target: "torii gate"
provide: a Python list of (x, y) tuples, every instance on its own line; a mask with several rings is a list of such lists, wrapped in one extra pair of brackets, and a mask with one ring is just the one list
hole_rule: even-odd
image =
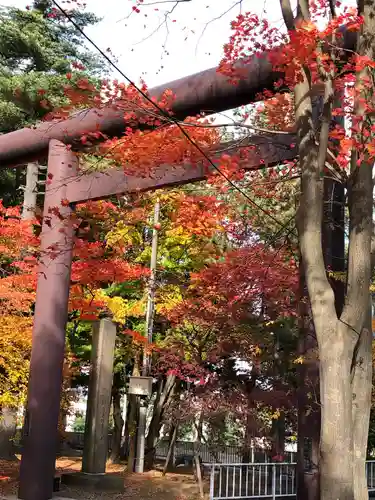
[[(16, 167), (34, 160), (44, 160), (48, 155), (48, 172), (50, 179), (46, 189), (41, 238), (41, 259), (39, 264), (28, 394), (28, 414), (20, 474), (19, 498), (23, 500), (49, 500), (52, 496), (57, 440), (57, 431), (65, 341), (65, 336), (74, 232), (69, 217), (76, 203), (96, 199), (100, 199), (123, 193), (150, 190), (202, 180), (207, 176), (207, 170), (200, 166), (158, 167), (153, 178), (129, 177), (119, 170), (113, 169), (106, 172), (77, 176), (77, 159), (73, 151), (64, 146), (68, 143), (78, 150), (81, 136), (89, 131), (99, 130), (108, 136), (119, 136), (126, 126), (121, 112), (110, 107), (100, 111), (93, 109), (82, 112), (64, 121), (53, 123), (44, 123), (34, 128), (24, 129), (0, 136), (0, 168)], [(237, 86), (231, 84), (213, 68), (150, 90), (150, 95), (159, 98), (167, 88), (173, 91), (175, 98), (172, 109), (174, 116), (180, 119), (202, 112), (209, 114), (237, 107), (254, 101), (256, 94), (267, 88), (273, 90), (273, 84), (281, 76), (274, 73), (268, 59), (254, 57), (246, 67), (247, 73)], [(273, 164), (295, 157), (296, 152), (289, 147), (294, 138), (283, 135), (271, 135), (251, 138), (258, 147), (247, 161), (246, 168), (256, 168), (262, 162)], [(58, 206), (63, 219), (50, 210)], [(69, 201), (69, 205), (61, 204), (62, 199)], [(345, 43), (349, 48), (353, 43)]]

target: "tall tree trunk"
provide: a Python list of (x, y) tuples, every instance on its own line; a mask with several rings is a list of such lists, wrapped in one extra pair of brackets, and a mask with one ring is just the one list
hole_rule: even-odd
[(148, 469), (152, 468), (154, 464), (156, 444), (159, 438), (164, 413), (171, 401), (175, 393), (176, 385), (176, 379), (175, 375), (168, 375), (166, 380), (161, 382), (154, 405), (153, 414), (150, 424), (146, 442), (146, 449), (145, 464)]
[(336, 329), (333, 325), (331, 332), (328, 328), (317, 330), (318, 339), (325, 335), (327, 340), (320, 339), (320, 374), (322, 414), (320, 470), (321, 496), (322, 500), (331, 500), (335, 499), (354, 500), (353, 481), (352, 456), (351, 452), (353, 441), (352, 433), (351, 392), (350, 372), (352, 352), (351, 333), (345, 325), (336, 323)]
[[(368, 498), (365, 465), (371, 406), (372, 380), (372, 302), (368, 286), (374, 267), (374, 260), (369, 258), (368, 251), (372, 250), (372, 241), (368, 242), (368, 233), (373, 230), (373, 160), (359, 157), (357, 152), (353, 152), (351, 160), (351, 177), (348, 189), (348, 201), (350, 220), (350, 244), (353, 239), (353, 245), (349, 247), (349, 263), (348, 290), (351, 285), (350, 276), (351, 267), (357, 266), (357, 274), (353, 270), (354, 280), (354, 293), (361, 291), (357, 303), (353, 303), (352, 315), (357, 317), (363, 315), (362, 324), (355, 324), (356, 342), (352, 358), (352, 407), (353, 429), (353, 452), (354, 488), (355, 500), (363, 500)], [(356, 51), (360, 58), (364, 56), (374, 62), (375, 50), (375, 1), (358, 1), (358, 14), (362, 16), (364, 21), (358, 37)], [(374, 88), (367, 83), (372, 81), (373, 76), (366, 68), (357, 73), (356, 89), (358, 93), (355, 104), (354, 110), (357, 116), (365, 116), (363, 101), (373, 99)], [(364, 286), (366, 291), (361, 292)], [(367, 121), (370, 117), (366, 115)], [(360, 160), (359, 168), (357, 165)]]
[(121, 446), (122, 438), (122, 432), (124, 421), (122, 417), (121, 406), (121, 396), (119, 388), (115, 384), (115, 376), (114, 379), (112, 390), (113, 419), (114, 423), (114, 427), (112, 437), (112, 442), (110, 458), (110, 462), (115, 463), (120, 463)]
[(283, 456), (285, 451), (285, 414), (282, 410), (280, 416), (278, 419), (273, 420), (272, 425), (272, 445), (271, 456), (272, 458), (278, 456)]
[(129, 402), (130, 410), (129, 408), (128, 429), (128, 452), (127, 467), (127, 471), (131, 473), (134, 472), (136, 453), (137, 428), (137, 424), (139, 413), (139, 407), (137, 397), (133, 395), (129, 395)]
[(125, 394), (123, 398), (123, 405), (122, 416), (124, 424), (123, 425), (123, 431), (122, 435), (121, 440), (120, 459), (122, 460), (126, 458), (128, 454), (128, 446), (129, 442), (128, 437), (128, 425), (129, 403), (129, 398), (128, 394)]
[(169, 437), (169, 445), (167, 454), (165, 462), (163, 469), (163, 477), (167, 473), (171, 460), (173, 456), (173, 452), (174, 450), (178, 432), (178, 424), (176, 423), (177, 424), (172, 424), (172, 425)]
[(368, 500), (368, 493), (366, 473), (366, 455), (371, 405), (372, 381), (372, 320), (371, 301), (370, 301), (367, 321), (362, 331), (355, 350), (352, 367), (352, 390), (353, 394), (352, 405), (353, 427), (353, 458), (354, 490), (355, 500)]
[[(254, 443), (255, 431), (254, 433), (255, 425), (254, 416), (249, 410), (249, 412), (246, 418), (246, 424), (245, 433), (244, 446), (242, 452), (242, 463), (254, 463)], [(249, 398), (248, 403), (250, 409), (253, 405)]]
[(201, 464), (201, 459), (199, 454), (199, 450), (200, 446), (203, 427), (203, 416), (201, 412), (200, 412), (195, 425), (197, 430), (196, 438), (194, 441), (194, 465), (196, 480), (198, 484), (200, 497), (202, 500), (204, 497), (204, 489), (202, 473)]
[[(332, 113), (333, 83), (331, 73), (320, 67), (324, 87), (324, 98), (321, 127), (317, 147), (312, 116), (311, 89), (311, 75), (307, 68), (302, 67), (300, 81), (295, 88), (295, 104), (299, 158), (301, 170), (301, 198), (298, 217), (299, 241), (319, 349), (320, 367), (320, 388), (322, 410), (321, 419), (320, 463), (321, 471), (320, 478), (321, 500), (354, 500), (353, 462), (353, 434), (351, 368), (355, 346), (365, 321), (368, 305), (365, 301), (368, 296), (371, 274), (370, 256), (371, 252), (372, 202), (373, 185), (372, 176), (372, 165), (362, 160), (358, 168), (357, 150), (352, 152), (350, 179), (348, 185), (349, 227), (349, 241), (347, 287), (344, 309), (339, 317), (336, 311), (334, 291), (327, 277), (322, 246), (323, 190), (327, 150)], [(369, 25), (373, 23), (373, 6), (364, 2), (364, 16), (365, 22), (356, 53), (373, 58), (373, 54), (368, 52), (368, 43), (373, 37)], [(289, 0), (282, 0), (281, 5), (286, 26), (291, 30), (295, 29), (293, 12)], [(308, 4), (304, 3), (299, 13), (305, 20), (309, 20)], [(355, 112), (358, 116), (364, 116), (365, 112), (357, 100)], [(363, 75), (357, 74), (357, 87), (362, 97), (363, 90), (361, 79)]]

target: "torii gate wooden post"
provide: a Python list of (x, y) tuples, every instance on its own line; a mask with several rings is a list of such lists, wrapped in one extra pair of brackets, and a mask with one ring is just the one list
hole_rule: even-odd
[[(35, 128), (24, 129), (0, 136), (0, 168), (19, 166), (30, 161), (44, 159), (48, 154), (48, 167), (49, 181), (46, 192), (41, 243), (42, 253), (39, 270), (34, 322), (26, 430), (21, 465), (19, 497), (23, 500), (50, 500), (52, 496), (54, 470), (57, 444), (57, 430), (65, 341), (65, 334), (73, 244), (73, 229), (70, 217), (76, 203), (128, 192), (142, 191), (203, 180), (207, 175), (207, 170), (202, 166), (160, 166), (152, 178), (127, 177), (123, 172), (114, 169), (107, 173), (76, 176), (77, 162), (74, 154), (66, 145), (78, 145), (83, 134), (98, 130), (111, 137), (120, 135), (126, 126), (122, 112), (111, 107), (106, 109), (84, 111), (62, 122), (42, 124)], [(181, 119), (203, 111), (208, 114), (222, 111), (252, 102), (257, 94), (266, 88), (273, 89), (273, 84), (281, 76), (274, 73), (268, 59), (254, 57), (246, 66), (247, 74), (237, 86), (230, 83), (213, 68), (150, 90), (150, 95), (158, 98), (169, 88), (175, 95), (172, 111), (177, 118)], [(247, 160), (247, 168), (255, 168), (264, 163), (274, 164), (295, 157), (296, 152), (289, 147), (296, 139), (289, 136), (272, 134), (268, 137), (252, 137), (259, 149)], [(346, 48), (354, 47), (354, 39), (347, 39)], [(69, 203), (61, 203), (65, 198)]]
[(62, 143), (51, 139), (48, 160), (48, 177), (44, 206), (44, 213), (41, 237), (41, 257), (39, 262), (32, 349), (26, 418), (24, 432), (25, 436), (20, 470), (20, 478), (19, 498), (24, 500), (33, 499), (50, 499), (52, 494), (57, 442), (57, 426), (59, 414), (65, 343), (65, 337), (74, 233), (73, 222), (70, 216), (73, 210), (70, 205), (64, 206), (58, 203), (59, 214), (52, 212), (57, 205), (56, 194), (62, 199), (66, 198), (66, 185), (63, 180), (77, 172), (77, 156)]

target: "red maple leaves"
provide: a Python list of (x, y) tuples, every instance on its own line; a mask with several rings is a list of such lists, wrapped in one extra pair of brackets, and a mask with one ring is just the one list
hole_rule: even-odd
[(171, 319), (178, 322), (187, 319), (211, 326), (215, 324), (219, 327), (230, 327), (250, 318), (259, 317), (265, 321), (282, 316), (296, 315), (295, 300), (298, 282), (298, 275), (295, 261), (285, 249), (273, 250), (262, 244), (254, 244), (228, 253), (223, 260), (211, 265), (192, 277), (192, 283), (188, 296), (181, 306), (171, 312)]
[[(126, 262), (116, 250), (107, 248), (105, 241), (101, 238), (97, 241), (89, 241), (93, 236), (90, 232), (98, 236), (100, 232), (104, 233), (115, 213), (121, 216), (119, 209), (111, 203), (105, 202), (92, 202), (80, 206), (72, 221), (78, 228), (85, 216), (86, 237), (76, 237), (73, 258), (69, 307), (84, 316), (96, 317), (105, 306), (101, 301), (94, 300), (94, 290), (113, 283), (142, 278), (148, 274), (148, 270), (142, 266)], [(0, 299), (3, 311), (10, 313), (19, 312), (29, 313), (35, 299), (37, 277), (38, 259), (40, 253), (39, 238), (34, 235), (33, 227), (38, 225), (40, 221), (25, 221), (20, 218), (21, 212), (20, 207), (5, 209), (0, 203), (0, 259), (2, 275), (0, 279)], [(55, 250), (52, 245), (47, 251), (52, 255)]]

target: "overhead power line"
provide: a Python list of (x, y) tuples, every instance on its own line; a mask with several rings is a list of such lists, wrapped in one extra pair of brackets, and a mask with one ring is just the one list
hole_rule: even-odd
[(269, 217), (272, 220), (283, 228), (284, 224), (264, 209), (239, 187), (217, 166), (200, 146), (184, 129), (178, 120), (164, 110), (155, 102), (140, 88), (129, 78), (107, 54), (92, 40), (74, 20), (65, 9), (62, 8), (56, 0), (52, 0), (52, 2), (56, 7), (69, 21), (82, 36), (87, 40), (116, 71), (148, 102), (157, 109), (160, 114), (171, 122), (176, 125), (183, 135), (199, 152), (209, 163), (213, 169), (217, 171), (224, 179), (252, 205)]

